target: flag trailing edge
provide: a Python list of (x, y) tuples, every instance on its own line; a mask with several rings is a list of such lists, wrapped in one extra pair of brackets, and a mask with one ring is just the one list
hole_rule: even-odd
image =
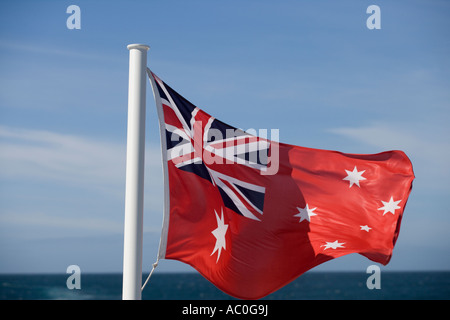
[(351, 253), (359, 253), (373, 261), (385, 264), (389, 262), (399, 232), (403, 212), (412, 187), (414, 176), (411, 162), (402, 151), (388, 151), (376, 154), (358, 155), (289, 145), (253, 136), (232, 127), (209, 115), (189, 102), (147, 69), (157, 107), (160, 129), (164, 178), (164, 214), (158, 259), (175, 259), (191, 265), (218, 288), (236, 298), (257, 299), (272, 293), (310, 269), (326, 261)]

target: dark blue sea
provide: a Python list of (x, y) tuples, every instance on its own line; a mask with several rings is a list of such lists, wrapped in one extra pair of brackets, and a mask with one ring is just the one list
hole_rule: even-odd
[[(450, 299), (450, 272), (382, 272), (380, 278), (381, 289), (367, 289), (366, 281), (370, 274), (358, 272), (310, 272), (301, 276), (286, 286), (266, 297), (265, 299), (282, 300), (309, 300), (313, 299), (330, 300), (371, 300), (375, 299), (386, 300), (422, 299), (427, 300), (433, 299), (444, 300)], [(65, 282), (70, 274), (43, 274), (39, 275), (0, 275), (0, 300), (112, 300), (121, 299), (122, 281), (122, 274), (81, 274), (81, 289), (68, 289)], [(150, 300), (225, 300), (233, 298), (222, 292), (200, 275), (195, 273), (161, 273), (153, 275), (147, 286), (144, 290), (142, 298)]]

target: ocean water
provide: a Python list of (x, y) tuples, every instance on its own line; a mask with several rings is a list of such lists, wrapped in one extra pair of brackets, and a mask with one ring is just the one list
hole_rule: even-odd
[[(433, 299), (446, 300), (450, 299), (450, 272), (381, 272), (381, 288), (369, 290), (365, 284), (370, 274), (358, 272), (310, 272), (301, 276), (286, 286), (266, 297), (265, 299), (284, 300), (304, 300), (319, 299), (323, 300), (348, 299), (378, 299), (387, 300), (420, 299)], [(0, 300), (112, 300), (121, 299), (122, 281), (122, 274), (81, 274), (81, 289), (68, 289), (65, 282), (70, 274), (44, 274), (40, 275), (0, 275)], [(155, 300), (226, 300), (233, 298), (222, 292), (200, 275), (196, 273), (161, 273), (153, 275), (143, 292), (142, 299)]]

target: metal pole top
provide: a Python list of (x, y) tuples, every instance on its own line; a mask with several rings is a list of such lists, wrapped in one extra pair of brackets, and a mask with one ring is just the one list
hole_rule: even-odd
[(127, 45), (127, 47), (128, 50), (134, 49), (145, 50), (145, 51), (149, 50), (150, 47), (148, 45), (142, 44), (131, 44)]

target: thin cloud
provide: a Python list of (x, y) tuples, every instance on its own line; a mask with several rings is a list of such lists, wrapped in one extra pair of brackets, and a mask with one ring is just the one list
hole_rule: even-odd
[(0, 43), (0, 48), (4, 50), (10, 50), (15, 51), (26, 52), (34, 54), (38, 54), (50, 56), (58, 56), (77, 59), (93, 60), (98, 61), (122, 62), (121, 57), (115, 57), (108, 54), (102, 54), (93, 52), (89, 52), (57, 48), (49, 46), (28, 45), (21, 43), (6, 42), (4, 41)]
[[(103, 217), (99, 217), (72, 215), (67, 216), (65, 215), (49, 213), (46, 213), (39, 211), (34, 212), (8, 212), (0, 215), (0, 221), (1, 225), (18, 226), (22, 228), (30, 226), (37, 229), (46, 228), (45, 230), (58, 230), (63, 235), (67, 235), (71, 229), (73, 234), (79, 234), (91, 231), (106, 233), (119, 233), (123, 232), (123, 220), (117, 221)], [(159, 233), (160, 229), (156, 227), (145, 226), (144, 231), (148, 233)], [(48, 237), (49, 233), (42, 233), (41, 237)], [(55, 236), (55, 234), (51, 234), (50, 235)]]
[[(0, 177), (28, 180), (33, 179), (50, 180), (71, 185), (81, 185), (86, 187), (123, 192), (125, 177), (126, 145), (102, 140), (41, 130), (35, 130), (16, 128), (0, 125)], [(156, 156), (160, 152), (153, 152), (153, 147), (147, 147), (146, 166), (160, 166), (160, 159)]]
[[(29, 185), (43, 185), (47, 186), (36, 191), (31, 200), (25, 193), (11, 198), (4, 197), (0, 214), (1, 234), (13, 232), (14, 237), (20, 238), (37, 237), (54, 237), (67, 235), (106, 234), (119, 233), (123, 231), (123, 212), (124, 208), (126, 144), (86, 137), (41, 130), (24, 129), (0, 125), (0, 178), (3, 187), (7, 187), (9, 181), (13, 181), (16, 187), (23, 187), (26, 191)], [(160, 151), (158, 147), (147, 145), (145, 175), (145, 208), (146, 216), (144, 229), (147, 233), (159, 231), (163, 192), (162, 183)], [(74, 186), (81, 189), (76, 193), (72, 192)]]
[(108, 142), (99, 141), (72, 135), (61, 134), (48, 131), (23, 129), (0, 126), (0, 160), (1, 168), (0, 175), (5, 177), (51, 179), (70, 183), (105, 184), (116, 184), (123, 180), (124, 176), (123, 169), (125, 165), (125, 146)]

